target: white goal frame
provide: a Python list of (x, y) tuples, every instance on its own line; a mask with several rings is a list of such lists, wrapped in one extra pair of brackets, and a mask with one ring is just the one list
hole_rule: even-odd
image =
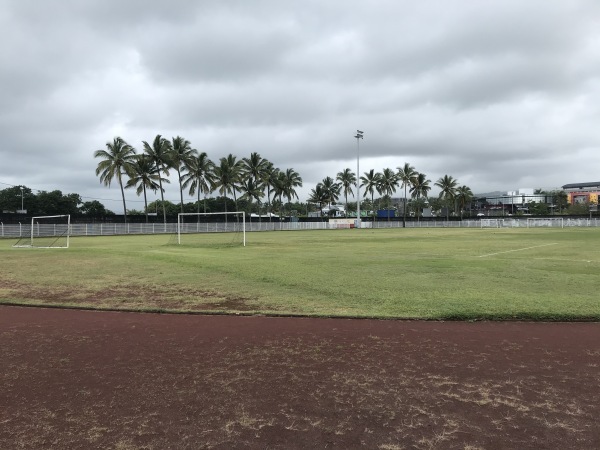
[(504, 219), (496, 218), (484, 218), (480, 219), (480, 227), (483, 228), (500, 228), (504, 226)]
[(564, 228), (564, 218), (560, 217), (545, 217), (543, 218), (527, 218), (527, 228), (534, 227), (543, 227), (560, 228)]
[[(237, 216), (241, 215), (242, 219), (241, 223), (242, 227), (242, 234), (243, 238), (242, 241), (244, 248), (246, 245), (246, 228), (245, 213), (242, 211), (237, 211), (233, 212), (227, 212), (195, 213), (178, 213), (177, 230), (178, 244), (181, 245), (181, 233), (186, 234), (185, 231), (182, 231), (183, 227), (182, 217), (189, 216), (194, 216), (198, 217), (207, 216), (230, 216), (228, 215)], [(194, 233), (201, 233), (202, 231), (198, 230)]]
[[(12, 247), (23, 248), (69, 248), (70, 244), (71, 224), (70, 219), (70, 215), (51, 215), (47, 216), (35, 216), (31, 218), (30, 234), (29, 239), (29, 244), (16, 244)], [(60, 224), (66, 226), (66, 230), (65, 234), (57, 235), (56, 234), (40, 235), (39, 226), (41, 225), (38, 223), (36, 228), (36, 220), (41, 219), (66, 218), (64, 217), (68, 218), (66, 224)], [(36, 235), (35, 230), (37, 229), (37, 237), (56, 237), (58, 241), (62, 237), (66, 237), (66, 245), (48, 246), (38, 246), (34, 245), (34, 239)]]

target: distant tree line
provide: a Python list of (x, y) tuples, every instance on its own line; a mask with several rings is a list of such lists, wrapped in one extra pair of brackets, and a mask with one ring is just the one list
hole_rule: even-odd
[[(14, 222), (22, 219), (23, 215), (15, 213), (24, 208), (27, 212), (27, 216), (69, 214), (73, 215), (72, 220), (97, 221), (114, 221), (123, 220), (122, 216), (108, 210), (99, 200), (83, 201), (79, 194), (64, 194), (60, 191), (33, 191), (25, 186), (13, 186), (0, 191), (0, 213), (4, 213), (1, 220)], [(449, 202), (441, 196), (429, 197), (425, 196), (429, 189), (429, 181), (419, 172), (415, 184), (399, 185), (406, 193), (404, 198), (393, 198), (389, 195), (373, 196), (383, 190), (367, 181), (379, 178), (371, 170), (361, 177), (364, 198), (361, 202), (362, 211), (373, 211), (390, 207), (392, 201), (397, 202), (392, 206), (399, 207), (400, 212), (409, 212), (412, 218), (420, 219), (420, 212), (425, 205), (438, 214), (446, 209)], [(336, 205), (339, 199), (343, 195), (346, 214), (350, 216), (356, 216), (357, 202), (348, 202), (347, 195), (353, 195), (356, 179), (350, 168), (338, 173), (335, 182), (331, 177), (327, 177), (312, 190), (307, 202), (297, 200), (283, 204), (277, 197), (272, 202), (273, 209), (280, 212), (284, 205), (288, 215), (304, 216), (321, 208), (320, 216), (325, 217), (322, 207)], [(547, 202), (527, 202), (528, 213), (537, 216), (553, 214), (589, 215), (589, 208), (587, 204), (569, 204), (567, 194), (561, 190), (546, 191), (536, 188), (534, 195), (546, 195)], [(208, 212), (217, 212), (237, 209), (249, 213), (259, 211), (258, 202), (250, 201), (242, 196), (237, 199), (237, 205), (233, 198), (218, 195), (213, 197), (206, 197), (199, 201), (183, 203), (183, 212), (198, 212), (199, 209)], [(156, 222), (159, 215), (164, 209), (169, 220), (175, 220), (178, 213), (182, 211), (181, 205), (168, 201), (157, 200), (149, 203), (143, 210), (127, 209), (128, 216), (135, 216), (135, 221), (142, 220), (150, 213), (152, 222)], [(452, 203), (459, 209), (452, 210), (454, 216), (470, 215), (472, 210), (481, 211), (489, 206), (484, 198), (473, 198), (467, 189), (459, 189), (452, 198)], [(424, 192), (419, 197), (416, 193), (419, 186), (424, 186)], [(345, 183), (344, 178), (351, 181)]]
[[(108, 186), (116, 181), (121, 192), (124, 222), (129, 215), (144, 216), (147, 223), (150, 216), (162, 216), (163, 223), (181, 212), (213, 212), (239, 210), (271, 218), (274, 212), (284, 215), (307, 215), (315, 208), (323, 214), (323, 207), (336, 205), (343, 195), (345, 215), (356, 216), (357, 202), (349, 202), (347, 197), (356, 195), (357, 175), (349, 168), (342, 169), (334, 178), (327, 176), (311, 190), (306, 204), (299, 201), (296, 189), (302, 186), (302, 177), (292, 168), (280, 169), (256, 152), (242, 159), (230, 154), (213, 163), (206, 153), (195, 150), (189, 141), (179, 136), (169, 140), (158, 134), (152, 142), (142, 141), (142, 152), (138, 152), (119, 136), (106, 143), (105, 148), (94, 152), (94, 157), (100, 160), (95, 171), (101, 182)], [(474, 209), (486, 208), (486, 199), (474, 198), (472, 190), (449, 175), (442, 176), (434, 183), (408, 163), (394, 169), (385, 167), (380, 173), (372, 169), (360, 175), (359, 184), (362, 211), (370, 211), (374, 216), (377, 209), (400, 208), (404, 225), (408, 215), (420, 220), (424, 208), (428, 207), (438, 214), (443, 213), (448, 221), (450, 216), (460, 217)], [(97, 200), (83, 202), (79, 194), (64, 194), (60, 191), (34, 191), (24, 186), (14, 186), (0, 191), (0, 212), (14, 212), (25, 208), (28, 215), (72, 214), (95, 219), (105, 219), (116, 216)], [(537, 189), (535, 194), (545, 194), (553, 203), (552, 211), (547, 203), (528, 203), (529, 212), (536, 215), (559, 214), (586, 214), (587, 205), (569, 205), (565, 191), (544, 191)], [(176, 204), (164, 199), (164, 193), (172, 171), (176, 174), (180, 203)], [(124, 189), (135, 189), (136, 194), (144, 198), (144, 210), (127, 209)], [(160, 192), (160, 200), (148, 203), (148, 191)], [(196, 197), (196, 202), (183, 203), (183, 190)], [(427, 196), (434, 185), (440, 190), (437, 197)], [(402, 194), (393, 205), (394, 195), (398, 189)]]
[(40, 191), (34, 192), (31, 188), (24, 186), (13, 186), (0, 191), (0, 211), (4, 213), (15, 213), (18, 211), (27, 211), (27, 216), (54, 215), (64, 214), (79, 215), (86, 215), (96, 218), (100, 218), (115, 214), (106, 209), (102, 203), (96, 200), (83, 202), (81, 196), (75, 193), (64, 194), (59, 190), (49, 191)]
[[(362, 210), (369, 209), (373, 212), (378, 207), (390, 209), (392, 196), (400, 188), (404, 190), (404, 195), (402, 199), (403, 225), (405, 225), (408, 210), (413, 209), (415, 217), (420, 218), (420, 211), (427, 205), (440, 209), (444, 207), (448, 218), (450, 211), (460, 211), (461, 215), (473, 198), (473, 194), (469, 186), (459, 186), (458, 181), (451, 176), (445, 175), (433, 184), (441, 190), (437, 199), (428, 199), (428, 193), (432, 189), (431, 182), (424, 173), (418, 172), (411, 164), (406, 163), (397, 169), (385, 168), (380, 173), (372, 169), (361, 176), (359, 187), (364, 189), (360, 197), (368, 199), (361, 203)], [(348, 204), (348, 195), (353, 195), (357, 182), (356, 174), (347, 168), (337, 174), (336, 179), (327, 177), (317, 184), (315, 188), (311, 190), (309, 200), (318, 205), (322, 212), (323, 206), (335, 204), (343, 193), (346, 213), (358, 210), (355, 204)], [(381, 196), (376, 204), (375, 197), (375, 192)]]
[[(282, 216), (284, 206), (288, 206), (288, 212), (292, 210), (292, 200), (299, 198), (295, 189), (302, 186), (302, 177), (292, 168), (282, 170), (274, 167), (272, 163), (255, 152), (248, 157), (239, 159), (232, 154), (213, 162), (206, 153), (193, 149), (189, 141), (179, 136), (169, 140), (158, 134), (152, 142), (142, 141), (143, 152), (139, 153), (121, 137), (116, 137), (102, 149), (94, 152), (94, 157), (99, 158), (96, 174), (105, 185), (109, 186), (116, 180), (121, 192), (125, 222), (128, 214), (124, 190), (135, 187), (137, 195), (144, 195), (144, 214), (158, 213), (156, 206), (161, 209), (163, 221), (167, 221), (169, 203), (164, 200), (165, 185), (169, 183), (170, 171), (176, 171), (180, 201), (179, 212), (187, 211), (183, 199), (183, 192), (186, 188), (191, 196), (197, 195), (196, 208), (199, 213), (202, 195), (203, 211), (207, 211), (206, 202), (208, 195), (215, 192), (225, 199), (222, 210), (227, 211), (229, 207), (227, 200), (232, 196), (234, 208), (239, 209), (238, 199), (244, 201), (246, 212), (256, 211), (261, 215), (264, 204), (268, 216), (277, 205)], [(390, 208), (392, 196), (400, 186), (404, 191), (403, 220), (404, 222), (410, 206), (418, 218), (423, 206), (429, 203), (427, 195), (432, 187), (427, 177), (407, 163), (395, 170), (386, 167), (382, 172), (369, 171), (360, 177), (360, 188), (364, 189), (363, 197), (370, 198), (371, 211), (375, 206), (375, 193), (380, 194), (379, 205)], [(343, 192), (347, 214), (352, 206), (348, 202), (348, 195), (354, 195), (357, 178), (351, 169), (347, 168), (337, 174), (336, 178), (327, 177), (312, 190), (307, 202), (318, 205), (322, 212), (323, 206), (335, 204)], [(457, 180), (447, 174), (433, 184), (441, 190), (438, 199), (444, 204), (447, 216), (453, 211), (463, 211), (474, 195), (468, 186), (459, 186)], [(148, 190), (161, 193), (161, 201), (148, 206), (147, 195)], [(407, 202), (407, 193), (410, 193), (411, 203)]]
[(221, 158), (216, 163), (209, 159), (207, 154), (193, 149), (190, 142), (179, 135), (169, 140), (158, 134), (151, 143), (143, 141), (143, 152), (139, 153), (121, 137), (115, 137), (112, 142), (106, 142), (106, 149), (94, 151), (94, 157), (100, 159), (96, 171), (101, 183), (110, 186), (114, 180), (118, 183), (122, 196), (124, 220), (127, 221), (127, 212), (124, 189), (135, 188), (137, 195), (144, 195), (144, 212), (148, 222), (148, 215), (152, 210), (147, 201), (147, 191), (160, 192), (161, 198), (159, 206), (166, 224), (168, 203), (164, 201), (165, 186), (169, 181), (170, 171), (176, 171), (180, 199), (179, 212), (186, 212), (182, 196), (185, 188), (191, 196), (196, 195), (196, 212), (200, 212), (201, 196), (203, 196), (203, 211), (207, 212), (207, 195), (216, 192), (223, 198), (224, 211), (229, 211), (228, 198), (232, 195), (234, 208), (239, 209), (238, 200), (243, 200), (251, 207), (255, 201), (259, 211), (263, 202), (270, 213), (276, 201), (283, 213), (284, 198), (289, 203), (298, 196), (295, 188), (302, 187), (302, 178), (293, 168), (281, 169), (275, 167), (272, 163), (255, 152), (248, 157), (240, 159), (232, 154)]

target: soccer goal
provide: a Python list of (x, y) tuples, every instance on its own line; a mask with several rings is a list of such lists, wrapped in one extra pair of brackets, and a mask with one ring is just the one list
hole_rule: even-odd
[(177, 244), (181, 245), (183, 244), (207, 246), (235, 246), (237, 245), (246, 246), (246, 228), (245, 213), (240, 211), (234, 212), (200, 213), (178, 213), (177, 236)]
[(480, 223), (481, 228), (499, 228), (504, 226), (504, 219), (482, 219), (481, 218)]
[(545, 218), (527, 218), (527, 228), (534, 227), (549, 227), (564, 228), (564, 219), (561, 217), (549, 217)]
[(13, 247), (30, 248), (69, 248), (71, 230), (70, 215), (54, 215), (50, 216), (42, 216), (32, 217), (30, 226), (25, 235), (21, 236), (17, 242)]

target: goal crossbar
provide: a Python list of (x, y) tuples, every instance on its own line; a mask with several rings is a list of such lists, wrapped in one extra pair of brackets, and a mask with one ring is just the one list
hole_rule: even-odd
[[(47, 216), (33, 216), (31, 220), (29, 240), (29, 244), (22, 244), (18, 243), (12, 246), (14, 247), (35, 248), (69, 248), (71, 230), (70, 215), (51, 215)], [(40, 225), (45, 228), (40, 230), (39, 220), (53, 219), (57, 219), (60, 218), (66, 218), (66, 223), (59, 224), (59, 230), (55, 229), (57, 224)], [(40, 237), (52, 239), (49, 245), (34, 245), (34, 241), (36, 237)], [(61, 239), (65, 237), (66, 241), (64, 245), (53, 245)], [(52, 231), (46, 231), (49, 225), (52, 225)]]
[(492, 218), (486, 218), (480, 220), (480, 227), (483, 228), (487, 228), (489, 227), (494, 228), (498, 228), (502, 227), (504, 223), (504, 219)]

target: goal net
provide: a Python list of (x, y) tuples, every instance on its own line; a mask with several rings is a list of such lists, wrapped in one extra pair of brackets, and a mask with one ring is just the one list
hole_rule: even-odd
[(482, 219), (481, 218), (480, 223), (481, 228), (499, 228), (503, 226), (504, 224), (504, 219)]
[(177, 238), (176, 243), (180, 245), (203, 246), (221, 247), (228, 246), (246, 246), (246, 224), (244, 212), (236, 211), (237, 212), (199, 213), (178, 213)]
[(564, 221), (562, 217), (550, 217), (546, 218), (527, 218), (527, 228), (534, 227), (551, 227), (564, 228)]
[(68, 248), (71, 231), (70, 215), (53, 215), (51, 216), (42, 216), (32, 217), (30, 225), (23, 228), (23, 234), (12, 247), (31, 248)]

